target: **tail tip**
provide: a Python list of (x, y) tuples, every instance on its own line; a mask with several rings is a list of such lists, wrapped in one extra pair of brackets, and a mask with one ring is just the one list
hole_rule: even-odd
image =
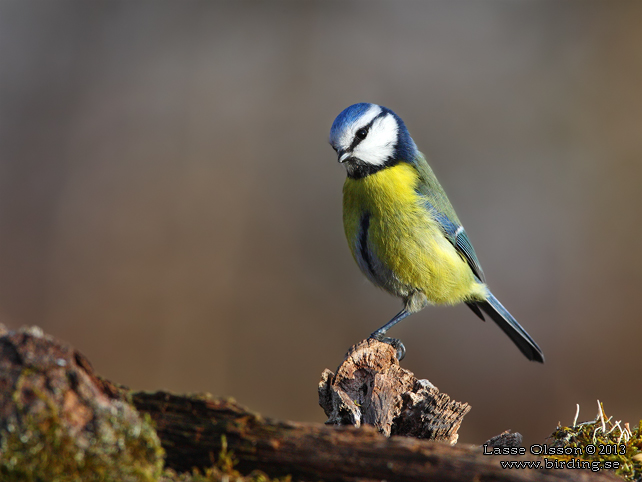
[(542, 364), (545, 362), (545, 358), (543, 353), (539, 350), (532, 350), (532, 352), (528, 355), (527, 356), (531, 362), (532, 361), (537, 362)]

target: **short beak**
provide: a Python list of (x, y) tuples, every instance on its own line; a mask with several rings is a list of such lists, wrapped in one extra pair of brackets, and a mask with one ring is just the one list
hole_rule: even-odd
[(337, 152), (338, 156), (338, 162), (341, 163), (345, 162), (350, 156), (350, 152), (346, 152), (342, 150), (341, 150)]

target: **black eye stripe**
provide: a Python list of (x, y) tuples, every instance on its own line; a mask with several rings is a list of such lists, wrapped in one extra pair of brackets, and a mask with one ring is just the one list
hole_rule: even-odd
[[(353, 150), (361, 141), (365, 139), (370, 129), (375, 121), (380, 118), (385, 116), (387, 114), (384, 110), (375, 117), (366, 125), (359, 129), (355, 135), (352, 143), (349, 148), (349, 150)], [(362, 130), (366, 130), (366, 136), (361, 138), (357, 135)]]

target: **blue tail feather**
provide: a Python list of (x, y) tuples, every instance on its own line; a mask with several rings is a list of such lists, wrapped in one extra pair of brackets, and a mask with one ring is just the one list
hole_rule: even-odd
[(488, 291), (486, 301), (476, 302), (477, 306), (493, 319), (498, 326), (504, 331), (520, 350), (529, 360), (544, 363), (544, 356), (542, 351), (537, 344), (531, 337), (519, 324), (490, 291)]

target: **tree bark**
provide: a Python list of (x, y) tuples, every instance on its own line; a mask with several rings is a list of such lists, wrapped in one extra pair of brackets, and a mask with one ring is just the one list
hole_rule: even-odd
[(133, 403), (139, 411), (148, 413), (156, 423), (157, 432), (167, 453), (166, 465), (178, 472), (211, 466), (221, 448), (221, 436), (226, 436), (228, 447), (239, 461), (237, 468), (244, 474), (256, 468), (272, 476), (292, 475), (294, 480), (338, 482), (379, 481), (415, 482), (437, 480), (457, 482), (486, 480), (507, 481), (622, 481), (613, 475), (582, 470), (505, 470), (499, 465), (499, 460), (539, 460), (534, 457), (499, 457), (482, 454), (482, 447), (452, 446), (444, 443), (399, 436), (385, 437), (372, 427), (340, 427), (317, 424), (273, 421), (247, 411), (232, 401), (217, 400), (204, 397), (185, 397), (162, 392), (146, 393), (133, 393)]
[(359, 426), (366, 424), (374, 426), (385, 436), (401, 435), (446, 442), (454, 446), (458, 438), (457, 432), (465, 415), (472, 408), (466, 403), (454, 401), (427, 380), (418, 380), (413, 373), (400, 367), (396, 355), (396, 350), (388, 344), (372, 339), (367, 339), (352, 347), (335, 374), (326, 369), (319, 385), (319, 403), (328, 417), (326, 424)]
[[(347, 482), (385, 480), (402, 482), (435, 480), (454, 481), (482, 480), (519, 481), (576, 480), (585, 481), (621, 480), (610, 474), (578, 470), (503, 470), (498, 462), (504, 458), (483, 455), (480, 447), (450, 445), (468, 405), (452, 401), (426, 381), (416, 380), (411, 373), (400, 368), (392, 350), (386, 345), (368, 340), (353, 348), (335, 374), (325, 372), (319, 396), (333, 423), (358, 422), (361, 427), (274, 421), (248, 411), (234, 402), (202, 396), (181, 396), (163, 392), (134, 394), (97, 376), (86, 358), (71, 347), (45, 335), (37, 328), (8, 332), (0, 324), (0, 478), (12, 480), (59, 480), (63, 475), (86, 481), (100, 472), (105, 480), (139, 480), (144, 473), (149, 481), (159, 478), (163, 462), (160, 446), (166, 451), (165, 466), (181, 472), (210, 468), (218, 459), (223, 436), (242, 473), (259, 469), (271, 476), (292, 475), (294, 480)], [(490, 442), (501, 445), (520, 444), (516, 434), (504, 434)], [(447, 443), (393, 435), (402, 431), (410, 426), (408, 433), (443, 440)], [(154, 429), (140, 413), (147, 413), (155, 423)]]

